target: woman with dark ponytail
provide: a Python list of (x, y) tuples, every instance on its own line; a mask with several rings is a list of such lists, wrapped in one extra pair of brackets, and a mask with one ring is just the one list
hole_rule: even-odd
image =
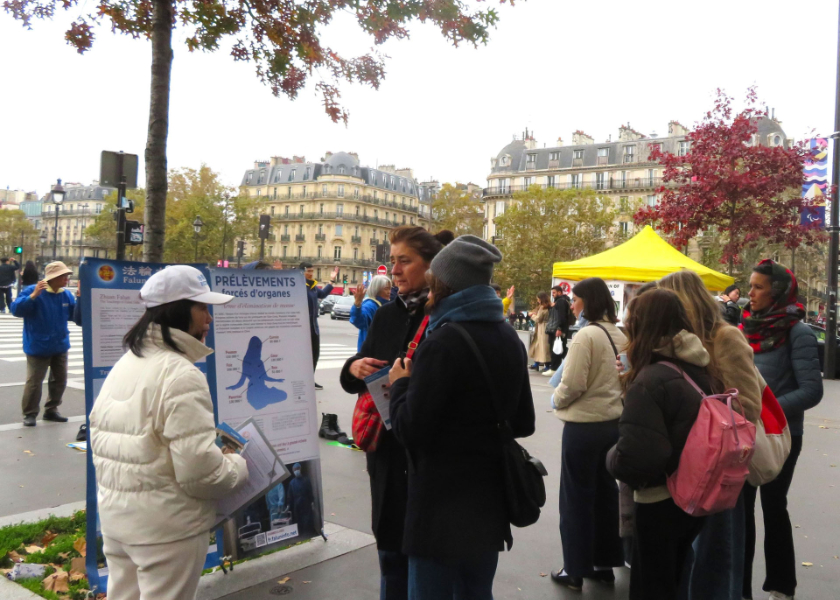
[[(447, 229), (434, 235), (420, 226), (400, 226), (389, 232), (392, 285), (398, 289), (398, 298), (394, 301), (383, 305), (376, 313), (360, 352), (346, 361), (339, 380), (345, 392), (359, 394), (366, 391), (365, 378), (381, 369), (394, 364), (396, 359), (405, 355), (410, 343), (415, 339), (422, 343), (428, 318), (424, 314), (429, 292), (426, 274), (432, 260), (444, 246), (455, 238)], [(377, 542), (381, 576), (380, 600), (406, 600), (408, 596), (408, 557), (402, 553), (408, 488), (406, 451), (390, 430), (383, 430), (374, 450), (367, 452), (367, 468), (371, 483), (372, 507), (372, 530)]]

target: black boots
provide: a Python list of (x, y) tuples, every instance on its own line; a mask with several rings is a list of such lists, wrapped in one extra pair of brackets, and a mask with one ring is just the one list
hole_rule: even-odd
[(318, 433), (319, 437), (329, 440), (336, 440), (346, 444), (347, 441), (347, 436), (341, 429), (338, 423), (338, 418), (336, 414), (332, 414), (322, 413), (322, 422)]

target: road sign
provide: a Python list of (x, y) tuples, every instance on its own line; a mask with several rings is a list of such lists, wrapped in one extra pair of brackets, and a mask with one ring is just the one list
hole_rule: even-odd
[(384, 265), (380, 265), (377, 270), (377, 274), (380, 275), (387, 275), (387, 267)]
[(137, 188), (138, 156), (134, 154), (126, 154), (122, 152), (102, 151), (101, 155), (100, 170), (100, 186), (117, 188), (121, 184), (123, 176), (125, 178), (125, 187), (129, 189)]
[(259, 239), (263, 240), (267, 239), (269, 235), (270, 223), (271, 222), (270, 215), (260, 215), (259, 222)]
[(127, 220), (125, 222), (125, 243), (128, 245), (142, 245), (144, 241), (144, 226), (137, 221)]

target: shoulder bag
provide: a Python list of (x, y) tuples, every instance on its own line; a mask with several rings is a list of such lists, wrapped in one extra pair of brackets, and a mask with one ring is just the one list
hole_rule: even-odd
[(540, 460), (532, 456), (516, 442), (509, 421), (504, 416), (497, 386), (493, 382), (490, 371), (480, 351), (469, 333), (460, 324), (451, 322), (445, 325), (451, 327), (463, 337), (478, 361), (492, 398), (502, 445), (502, 466), (505, 482), (505, 497), (508, 510), (509, 523), (517, 527), (525, 527), (536, 523), (540, 515), (540, 509), (544, 506), (546, 499), (545, 485), (543, 479), (548, 473)]
[[(383, 432), (386, 428), (369, 392), (365, 391), (359, 394), (354, 410), (351, 429), (354, 443), (362, 450), (366, 452), (374, 452), (377, 448)], [(421, 323), (413, 340), (409, 345), (406, 354), (406, 358), (411, 359), (426, 329), (429, 319), (427, 315)]]

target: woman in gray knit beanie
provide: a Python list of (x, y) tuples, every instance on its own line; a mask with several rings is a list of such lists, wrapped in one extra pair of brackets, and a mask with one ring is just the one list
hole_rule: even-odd
[[(497, 247), (469, 234), (455, 239), (432, 260), (427, 276), (430, 288), (428, 335), (412, 359), (397, 360), (390, 372), (391, 388), (390, 416), (393, 432), (406, 449), (413, 467), (408, 474), (408, 500), (402, 549), (409, 559), (409, 597), (413, 600), (451, 600), (457, 596), (480, 600), (492, 600), (492, 588), (499, 552), (512, 543), (504, 483), (496, 401), (516, 437), (525, 437), (534, 433), (535, 417), (527, 370), (525, 349), (513, 328), (504, 321), (501, 300), (490, 285), (494, 266), (503, 259)], [(457, 328), (461, 328), (471, 337), (480, 354), (479, 358)], [(491, 377), (487, 380), (482, 361)]]

